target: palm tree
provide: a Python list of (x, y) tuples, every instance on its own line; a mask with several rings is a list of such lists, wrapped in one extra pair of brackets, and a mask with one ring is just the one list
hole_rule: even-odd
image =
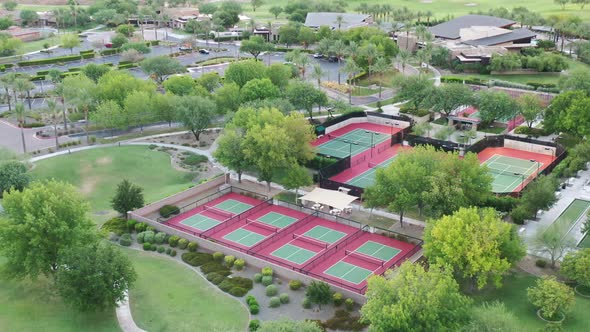
[(332, 51), (337, 58), (338, 64), (338, 84), (342, 83), (341, 82), (340, 76), (341, 64), (341, 59), (347, 52), (347, 50), (346, 46), (342, 40), (338, 39), (339, 40), (334, 41), (332, 45)]
[(23, 153), (27, 153), (26, 147), (24, 131), (25, 119), (25, 110), (24, 105), (21, 101), (15, 105), (15, 113), (17, 117), (17, 121), (19, 122), (19, 128), (20, 126), (22, 145), (23, 149)]
[(433, 15), (432, 11), (428, 10), (424, 13), (425, 18), (426, 16), (427, 21), (427, 25), (429, 25), (430, 21), (430, 19)]
[(53, 125), (55, 137), (55, 141), (56, 151), (60, 148), (59, 147), (57, 125), (60, 121), (60, 112), (57, 108), (57, 103), (52, 99), (48, 99), (47, 104), (48, 109), (47, 112), (47, 116)]
[(338, 30), (342, 29), (341, 28), (341, 26), (343, 23), (347, 23), (344, 20), (343, 16), (342, 15), (338, 15), (336, 18), (336, 22), (338, 26)]
[(0, 76), (0, 87), (4, 88), (7, 101), (9, 110), (10, 113), (12, 111), (11, 100), (10, 91), (13, 87), (14, 80), (17, 78), (16, 73), (9, 73), (4, 75)]
[(290, 52), (288, 52), (285, 56), (285, 60), (288, 61), (293, 62), (298, 67), (301, 74), (301, 76), (304, 80), (305, 76), (306, 68), (309, 64), (309, 59), (306, 53), (303, 53), (299, 50), (297, 49)]
[[(379, 74), (383, 74), (389, 70), (390, 66), (387, 61), (384, 57), (378, 57), (373, 67), (373, 71)], [(379, 77), (378, 81), (379, 83), (379, 99), (381, 99), (382, 91), (382, 77)]]
[(310, 75), (315, 79), (317, 80), (318, 88), (319, 89), (321, 85), (321, 80), (323, 76), (325, 73), (325, 71), (323, 71), (321, 66), (320, 64), (316, 62), (312, 67), (313, 69)]
[(89, 124), (88, 119), (88, 115), (89, 109), (95, 101), (94, 96), (95, 85), (93, 81), (83, 75), (77, 76), (66, 79), (64, 89), (65, 89), (64, 94), (71, 103), (75, 105), (77, 109), (81, 109), (84, 110), (86, 138), (88, 144), (89, 142), (89, 137), (88, 128)]
[(348, 46), (346, 48), (346, 55), (356, 61), (357, 58), (360, 52), (359, 50), (360, 50), (359, 46), (356, 42), (352, 41), (350, 41)]
[(62, 105), (62, 113), (63, 117), (64, 129), (67, 134), (68, 126), (68, 120), (66, 114), (66, 103), (65, 96), (64, 91), (65, 93), (64, 84), (60, 83), (55, 86), (54, 93), (58, 96), (60, 97)]
[(402, 74), (404, 74), (406, 65), (410, 62), (412, 55), (412, 53), (406, 50), (400, 49), (396, 57), (396, 61), (401, 64), (402, 68)]
[(363, 55), (367, 58), (368, 66), (368, 74), (369, 78), (371, 76), (372, 68), (373, 64), (379, 53), (375, 44), (369, 43), (363, 49)]
[[(21, 77), (16, 78), (13, 83), (14, 88), (15, 92), (18, 92), (21, 97), (21, 102), (24, 102), (25, 98), (25, 94), (28, 98), (30, 91), (34, 89), (35, 87), (36, 86), (25, 77), (21, 76)], [(32, 108), (30, 98), (28, 99), (29, 109), (30, 111)]]
[(350, 86), (348, 90), (349, 94), (349, 104), (352, 104), (352, 81), (354, 77), (355, 74), (360, 71), (360, 68), (353, 59), (349, 58), (350, 59), (346, 59), (345, 65), (342, 69), (342, 71), (348, 75), (348, 79)]

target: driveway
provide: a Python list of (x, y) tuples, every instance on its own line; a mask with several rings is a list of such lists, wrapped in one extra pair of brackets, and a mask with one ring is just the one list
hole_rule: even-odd
[[(21, 132), (19, 128), (9, 123), (4, 120), (0, 120), (0, 145), (16, 152), (21, 153), (23, 152), (21, 137)], [(28, 152), (49, 148), (55, 148), (55, 141), (53, 138), (43, 139), (35, 137), (35, 132), (41, 130), (41, 128), (34, 128), (30, 129), (24, 129), (26, 147)], [(68, 137), (59, 137), (59, 144), (73, 140)]]

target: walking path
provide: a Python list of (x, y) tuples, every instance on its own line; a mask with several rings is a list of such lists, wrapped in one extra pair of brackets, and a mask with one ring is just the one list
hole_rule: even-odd
[(125, 291), (125, 299), (119, 302), (116, 310), (116, 314), (118, 322), (122, 331), (125, 332), (146, 332), (146, 331), (138, 327), (134, 321), (132, 316), (128, 299), (128, 295)]

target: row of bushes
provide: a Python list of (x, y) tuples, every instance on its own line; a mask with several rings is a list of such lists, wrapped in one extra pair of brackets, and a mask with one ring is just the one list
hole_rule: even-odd
[(44, 123), (38, 122), (28, 122), (30, 123), (20, 124), (19, 127), (26, 128), (33, 128), (44, 127), (45, 125)]
[(79, 55), (72, 55), (68, 56), (56, 57), (53, 58), (34, 60), (18, 62), (17, 64), (21, 67), (27, 66), (38, 65), (49, 64), (74, 61), (81, 60), (83, 56)]
[(259, 313), (259, 305), (255, 297), (251, 295), (248, 295), (245, 300), (247, 305), (248, 305), (250, 313), (254, 315)]
[(134, 63), (129, 63), (131, 64), (125, 64), (121, 65), (121, 64), (118, 65), (118, 69), (125, 69), (138, 67), (138, 65)]
[(78, 140), (79, 141), (72, 141), (64, 143), (59, 144), (59, 148), (62, 148), (72, 146), (76, 146), (82, 144), (82, 142)]
[(164, 205), (159, 209), (159, 213), (161, 217), (168, 217), (172, 215), (176, 215), (180, 213), (180, 210), (178, 206), (172, 205)]
[(544, 129), (540, 128), (530, 128), (527, 126), (520, 126), (515, 129), (515, 133), (518, 134), (522, 134), (535, 137), (543, 136), (547, 135), (546, 131)]
[(554, 93), (559, 93), (560, 91), (555, 84), (548, 83), (544, 83), (528, 82), (525, 84), (518, 83), (500, 80), (487, 80), (475, 77), (464, 77), (445, 76), (441, 77), (441, 83), (460, 83), (483, 86), (494, 86), (512, 88), (520, 89), (525, 90), (545, 92)]
[(5, 70), (13, 67), (15, 65), (10, 63), (8, 64), (4, 64), (0, 65), (0, 72), (4, 72)]
[(118, 48), (112, 48), (110, 49), (106, 49), (101, 51), (100, 54), (102, 56), (106, 56), (120, 53), (121, 50)]

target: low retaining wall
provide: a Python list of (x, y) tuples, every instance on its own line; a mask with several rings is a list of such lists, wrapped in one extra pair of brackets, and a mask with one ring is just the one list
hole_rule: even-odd
[(396, 128), (403, 129), (408, 127), (412, 124), (408, 121), (401, 120), (395, 119), (390, 119), (386, 117), (370, 115), (370, 113), (367, 117), (368, 122)]
[(325, 134), (328, 134), (351, 124), (358, 123), (363, 123), (367, 122), (367, 118), (365, 117), (354, 117), (338, 123), (325, 128)]
[(528, 151), (541, 154), (552, 156), (557, 156), (556, 149), (558, 148), (550, 146), (537, 144), (528, 142), (513, 140), (506, 138), (504, 140), (504, 148), (510, 148), (524, 151)]

